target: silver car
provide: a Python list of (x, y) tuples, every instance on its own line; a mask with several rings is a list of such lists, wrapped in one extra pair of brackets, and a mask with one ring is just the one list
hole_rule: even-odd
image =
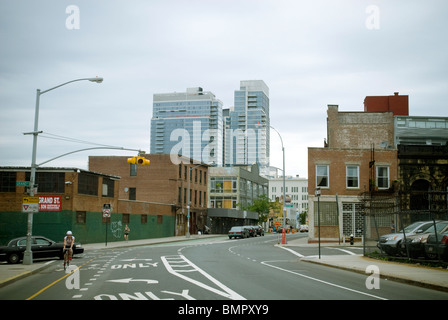
[[(404, 238), (403, 234), (403, 230), (399, 231), (400, 232), (388, 234), (381, 236), (377, 244), (378, 248), (379, 248), (387, 254), (390, 255), (395, 255), (399, 253), (400, 249), (401, 242)], [(404, 232), (407, 236), (413, 235), (424, 232), (433, 225), (433, 221), (419, 221), (421, 222), (416, 222), (404, 228)]]

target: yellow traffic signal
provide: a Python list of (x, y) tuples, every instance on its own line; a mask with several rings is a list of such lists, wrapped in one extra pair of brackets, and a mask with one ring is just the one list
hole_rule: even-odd
[(129, 158), (128, 157), (127, 162), (131, 164), (135, 164), (136, 162), (136, 158), (138, 157), (131, 157), (133, 158)]
[(129, 158), (128, 157), (127, 162), (131, 164), (150, 165), (150, 160), (143, 158), (145, 157), (138, 156), (136, 157)]

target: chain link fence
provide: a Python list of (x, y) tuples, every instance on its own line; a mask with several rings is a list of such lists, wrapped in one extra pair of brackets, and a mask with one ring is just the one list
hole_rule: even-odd
[[(425, 252), (425, 244), (428, 238), (429, 233), (423, 233), (414, 237), (403, 232), (404, 228), (415, 222), (424, 221), (433, 221), (432, 227), (437, 225), (437, 229), (428, 229), (428, 231), (435, 230), (439, 232), (443, 230), (443, 224), (439, 225), (437, 223), (441, 221), (448, 221), (448, 192), (444, 191), (431, 191), (389, 192), (365, 192), (360, 194), (358, 207), (350, 211), (350, 206), (343, 206), (344, 210), (343, 214), (349, 215), (351, 211), (356, 212), (360, 221), (355, 228), (358, 232), (354, 235), (363, 239), (364, 254), (368, 253), (377, 252), (381, 255), (391, 255), (377, 246), (378, 242), (382, 236), (384, 241), (386, 235), (393, 234), (399, 234), (398, 238), (403, 238), (397, 245), (397, 250), (394, 256), (398, 258), (417, 260), (436, 260), (441, 261), (446, 258), (439, 254), (427, 256)], [(438, 233), (439, 242), (444, 234)], [(350, 228), (349, 222), (345, 227)], [(350, 219), (356, 223), (357, 219)]]

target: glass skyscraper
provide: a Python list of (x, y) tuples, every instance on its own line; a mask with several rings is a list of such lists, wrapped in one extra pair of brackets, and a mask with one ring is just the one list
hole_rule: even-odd
[(209, 164), (213, 163), (218, 166), (223, 166), (223, 126), (222, 103), (213, 93), (204, 91), (201, 87), (189, 88), (184, 93), (165, 93), (153, 95), (153, 116), (151, 120), (151, 137), (150, 154), (178, 154), (195, 160), (195, 161)]
[(251, 165), (255, 163), (261, 167), (265, 167), (269, 166), (270, 135), (269, 104), (269, 89), (263, 80), (248, 80), (240, 82), (240, 90), (235, 90), (234, 97), (234, 108), (229, 110), (229, 121), (225, 131), (225, 165)]

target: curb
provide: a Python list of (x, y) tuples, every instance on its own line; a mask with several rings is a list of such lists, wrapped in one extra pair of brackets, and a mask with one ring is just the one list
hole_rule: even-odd
[(51, 260), (34, 269), (26, 271), (17, 275), (12, 276), (6, 279), (0, 281), (0, 288), (19, 280), (35, 274), (48, 267), (56, 260)]
[[(422, 287), (436, 290), (446, 292), (448, 292), (448, 287), (422, 281), (423, 280), (415, 280), (395, 275), (388, 273), (381, 272), (379, 276), (382, 279), (386, 280), (390, 280)], [(354, 272), (368, 276), (369, 275), (366, 271), (359, 267), (349, 267), (340, 265), (336, 265), (326, 262), (305, 259), (301, 259), (301, 261), (311, 263), (323, 265), (329, 267), (335, 268), (348, 271)], [(369, 258), (363, 256), (362, 259), (370, 261), (374, 264), (374, 263), (379, 261), (378, 260)], [(415, 266), (416, 268), (420, 268), (424, 269), (425, 267)]]

